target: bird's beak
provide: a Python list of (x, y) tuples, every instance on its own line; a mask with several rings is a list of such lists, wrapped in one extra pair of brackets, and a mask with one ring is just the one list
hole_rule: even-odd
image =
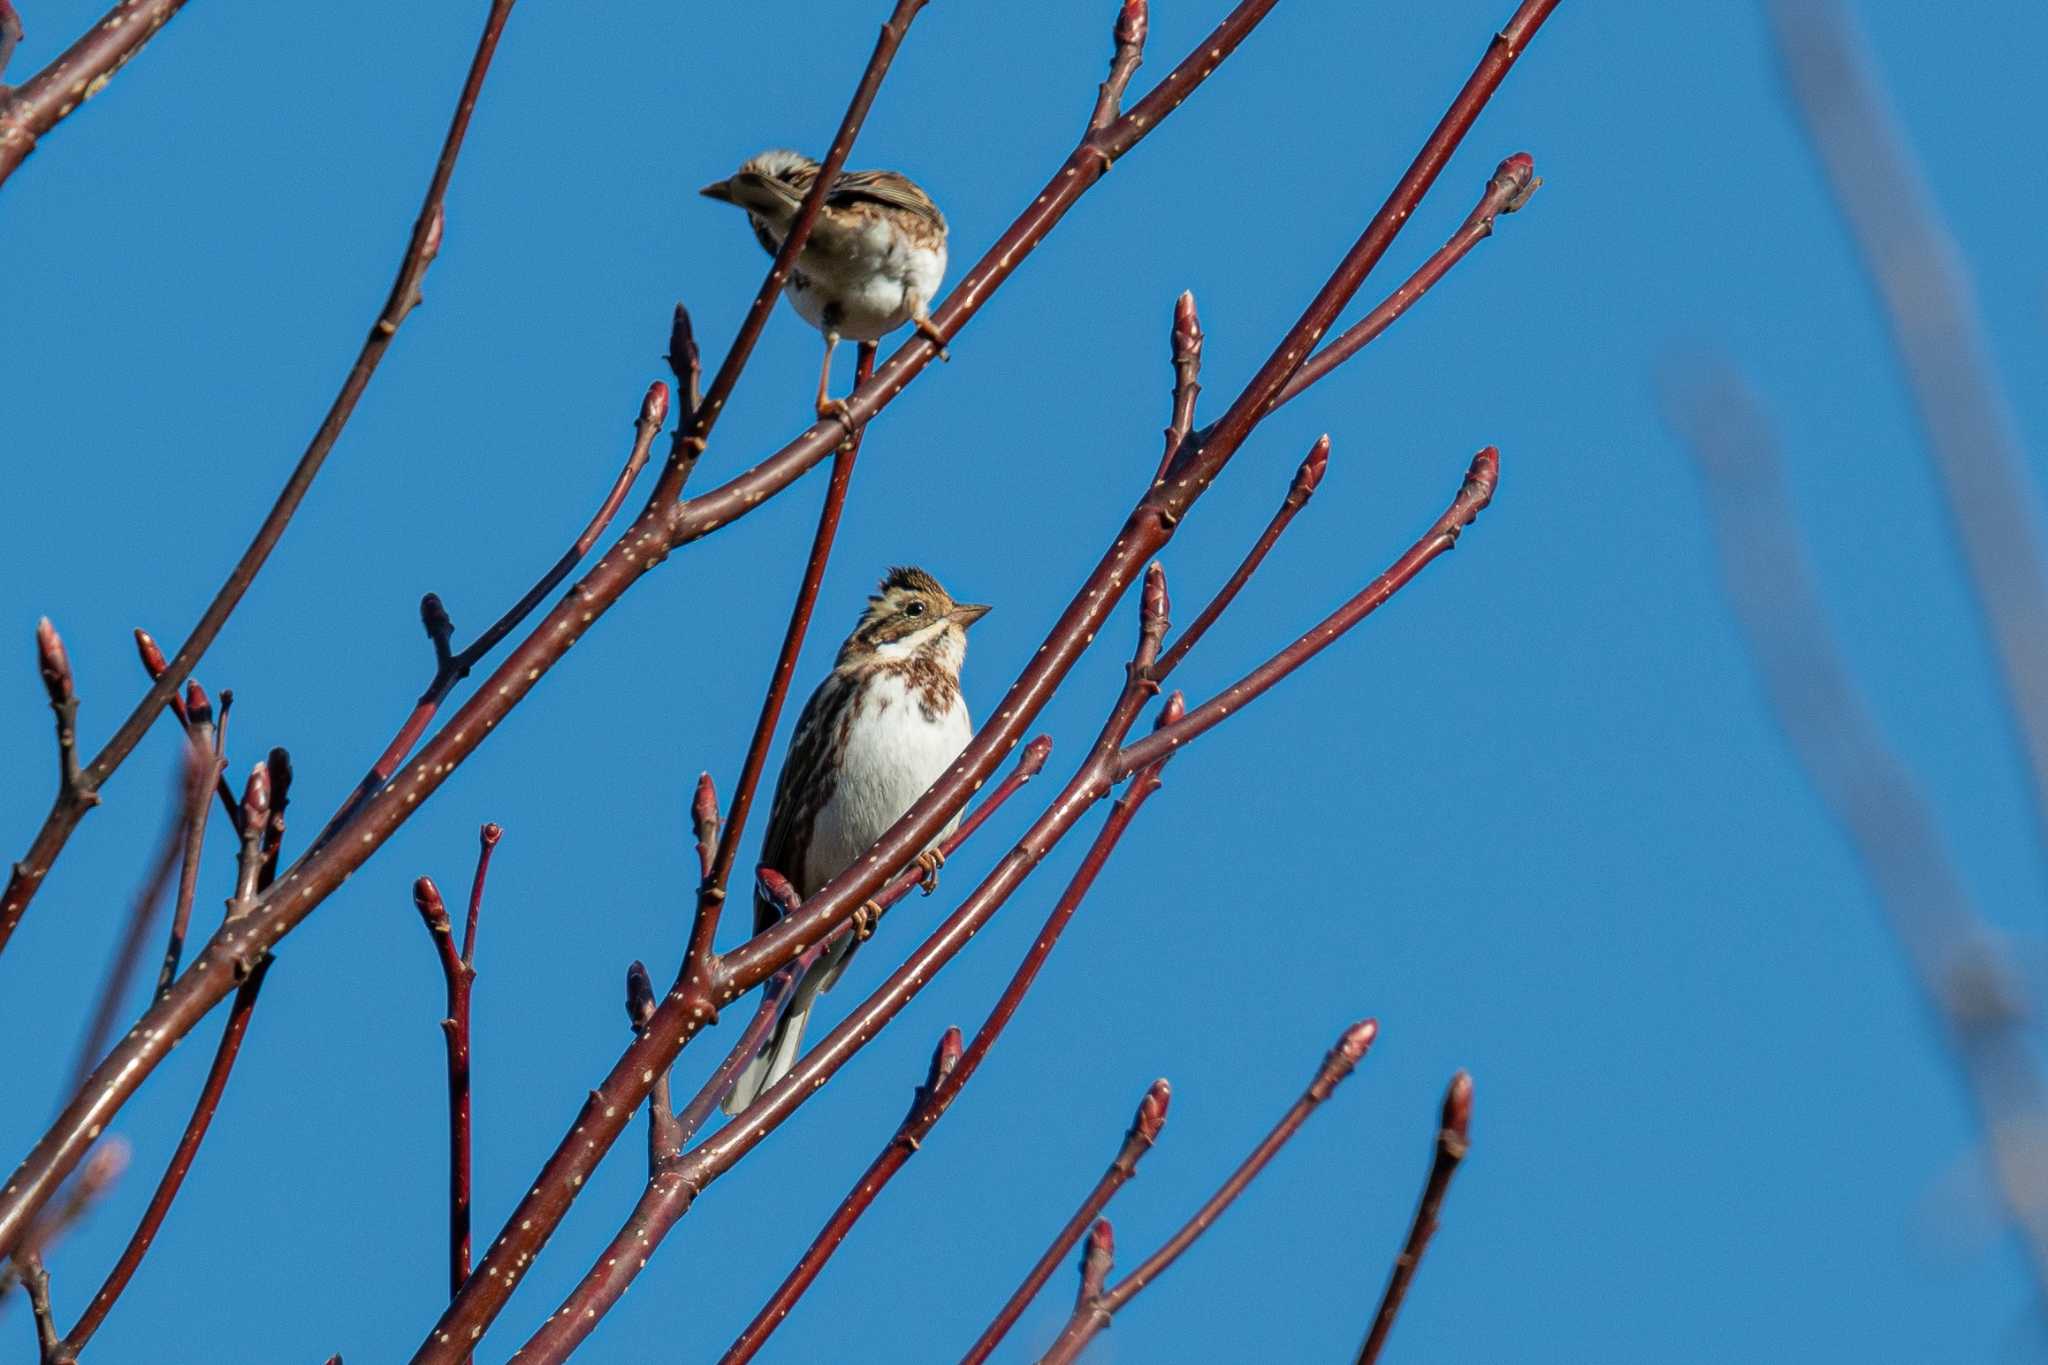
[(958, 624), (964, 629), (972, 625), (988, 613), (991, 609), (990, 605), (966, 603), (968, 604), (956, 604), (949, 614), (949, 619)]
[(703, 187), (698, 191), (702, 196), (727, 203), (734, 202), (728, 181), (715, 181)]

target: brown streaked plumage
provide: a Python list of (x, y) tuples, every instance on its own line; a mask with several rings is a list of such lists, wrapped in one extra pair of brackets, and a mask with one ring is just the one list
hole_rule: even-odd
[[(839, 652), (833, 669), (808, 700), (798, 720), (776, 789), (759, 862), (785, 875), (801, 897), (809, 897), (862, 855), (956, 759), (973, 734), (959, 684), (968, 630), (989, 608), (956, 602), (932, 576), (918, 568), (900, 567), (889, 571)], [(814, 999), (836, 981), (858, 938), (851, 929), (842, 931), (798, 982), (775, 1031), (725, 1099), (726, 1112), (734, 1114), (790, 1070)], [(773, 922), (778, 912), (757, 893), (756, 932)], [(938, 855), (929, 849), (919, 860), (935, 875)], [(934, 840), (952, 831), (954, 819)]]
[[(947, 224), (931, 198), (910, 179), (892, 170), (842, 171), (832, 186), (791, 273), (786, 289), (793, 307), (824, 334), (826, 345), (817, 398), (818, 414), (845, 417), (843, 404), (828, 397), (831, 356), (840, 338), (872, 343), (909, 321), (942, 345), (926, 314), (946, 271)], [(732, 177), (703, 187), (702, 195), (745, 209), (758, 241), (771, 255), (778, 252), (788, 228), (821, 169), (818, 163), (796, 152), (777, 149), (752, 157)]]

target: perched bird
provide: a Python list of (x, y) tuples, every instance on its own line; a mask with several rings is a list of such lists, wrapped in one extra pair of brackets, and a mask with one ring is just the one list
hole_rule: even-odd
[[(843, 402), (828, 398), (831, 358), (842, 337), (872, 344), (907, 321), (943, 348), (943, 340), (926, 316), (946, 269), (947, 222), (928, 195), (908, 178), (894, 171), (845, 171), (833, 183), (785, 287), (794, 308), (825, 335), (825, 350), (817, 397), (817, 415), (846, 417)], [(768, 150), (750, 159), (730, 178), (702, 187), (702, 195), (745, 209), (762, 248), (777, 254), (802, 201), (817, 179), (820, 164), (792, 150)]]
[[(812, 694), (800, 716), (779, 776), (760, 863), (785, 875), (801, 897), (809, 897), (857, 859), (920, 797), (968, 745), (973, 729), (959, 686), (968, 628), (990, 609), (983, 605), (956, 602), (936, 580), (918, 567), (892, 568), (838, 654), (834, 669)], [(833, 941), (803, 975), (773, 1033), (742, 1073), (724, 1103), (726, 1113), (736, 1113), (790, 1070), (797, 1057), (805, 1022), (817, 995), (835, 984), (860, 935), (848, 928)], [(756, 892), (756, 933), (776, 920), (778, 911)], [(935, 846), (918, 858), (930, 877), (941, 862)], [(932, 840), (934, 845), (957, 824), (957, 816)]]

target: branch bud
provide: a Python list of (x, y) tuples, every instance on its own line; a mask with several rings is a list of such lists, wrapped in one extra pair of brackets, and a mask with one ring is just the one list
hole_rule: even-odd
[(709, 771), (700, 773), (691, 809), (692, 822), (703, 874), (708, 875), (714, 858), (720, 823), (720, 816), (715, 786)]
[(445, 222), (445, 208), (443, 204), (435, 203), (422, 243), (420, 260), (422, 268), (437, 257), (442, 244)]
[(700, 370), (700, 360), (690, 317), (684, 305), (678, 301), (674, 310), (666, 360), (674, 377), (687, 394), (691, 383), (690, 377)]
[(1156, 631), (1162, 638), (1167, 628), (1170, 603), (1163, 566), (1155, 559), (1146, 569), (1141, 599), (1141, 631)]
[(670, 403), (670, 391), (667, 383), (657, 380), (651, 384), (644, 398), (639, 420), (657, 429), (665, 425)]
[(1091, 1228), (1084, 1243), (1080, 1269), (1081, 1280), (1080, 1301), (1085, 1304), (1099, 1297), (1103, 1291), (1108, 1276), (1114, 1264), (1114, 1237), (1112, 1223), (1106, 1218), (1099, 1218)]
[(1447, 1088), (1442, 1106), (1439, 1145), (1452, 1159), (1462, 1159), (1469, 1141), (1469, 1127), (1473, 1097), (1473, 1081), (1469, 1072), (1461, 1069), (1455, 1073)]
[(792, 915), (801, 907), (801, 898), (793, 886), (782, 874), (764, 865), (756, 869), (756, 886), (784, 918)]
[(268, 820), (272, 797), (269, 770), (266, 763), (258, 762), (252, 768), (246, 783), (242, 800), (242, 829), (246, 832), (259, 831)]
[(1016, 770), (1018, 777), (1028, 780), (1041, 772), (1053, 748), (1053, 740), (1049, 735), (1041, 734), (1029, 742), (1024, 749)]
[(949, 1026), (941, 1038), (933, 1053), (924, 1087), (926, 1091), (934, 1090), (941, 1081), (957, 1067), (963, 1051), (963, 1036), (958, 1026)]
[(430, 639), (440, 648), (444, 649), (452, 636), (454, 626), (452, 620), (443, 603), (436, 593), (430, 592), (421, 597), (420, 614), (423, 627)]
[(1148, 30), (1148, 0), (1124, 0), (1114, 31), (1115, 42), (1120, 47), (1140, 47), (1145, 41)]
[(1330, 447), (1330, 437), (1325, 433), (1317, 441), (1296, 471), (1287, 496), (1289, 500), (1304, 502), (1316, 492), (1327, 469)]
[(1171, 1088), (1167, 1078), (1160, 1078), (1151, 1085), (1140, 1102), (1131, 1129), (1132, 1134), (1149, 1146), (1155, 1143), (1165, 1124), (1170, 1106)]
[(161, 677), (168, 669), (168, 661), (155, 640), (146, 630), (135, 628), (134, 635), (141, 661), (153, 681)]
[(48, 618), (39, 619), (36, 630), (40, 672), (52, 706), (62, 707), (75, 701), (72, 671), (67, 652), (58, 633)]
[(628, 966), (626, 978), (626, 1012), (636, 1034), (641, 1032), (655, 1011), (656, 999), (650, 976), (643, 962), (636, 959)]
[(1184, 693), (1177, 688), (1169, 696), (1155, 720), (1154, 727), (1155, 731), (1176, 723), (1183, 719), (1186, 713)]
[(493, 848), (499, 843), (503, 834), (502, 826), (495, 822), (486, 822), (481, 826), (479, 834), (481, 846), (486, 849)]
[(1513, 213), (1524, 206), (1543, 182), (1534, 172), (1533, 159), (1526, 151), (1511, 155), (1499, 164), (1489, 185), (1489, 191), (1503, 195), (1499, 202), (1498, 213)]
[(1184, 291), (1177, 300), (1172, 334), (1172, 350), (1173, 362), (1176, 367), (1200, 364), (1204, 335), (1199, 321), (1193, 291)]
[(441, 935), (449, 932), (450, 922), (441, 894), (431, 877), (423, 876), (416, 880), (413, 887), (413, 897), (415, 905), (431, 933)]
[(124, 1173), (130, 1161), (131, 1149), (127, 1141), (115, 1136), (98, 1148), (88, 1160), (79, 1178), (79, 1196), (89, 1201), (101, 1194)]
[(213, 707), (209, 696), (196, 680), (188, 680), (185, 697), (185, 710), (190, 724), (196, 726), (212, 724), (214, 717)]
[(1314, 1101), (1324, 1100), (1335, 1087), (1348, 1076), (1367, 1052), (1377, 1037), (1378, 1025), (1376, 1019), (1366, 1019), (1347, 1028), (1326, 1056), (1307, 1091)]

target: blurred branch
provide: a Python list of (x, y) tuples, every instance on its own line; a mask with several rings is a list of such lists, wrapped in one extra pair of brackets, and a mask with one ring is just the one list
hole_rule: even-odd
[[(0, 895), (0, 951), (5, 945), (49, 870), (104, 783), (138, 743), (157, 713), (168, 705), (241, 600), (286, 530), (405, 318), (420, 301), (420, 285), (442, 242), (445, 195), (480, 89), (514, 0), (494, 0), (421, 210), (390, 293), (327, 414), (251, 542), (178, 651), (124, 721), (80, 775), (79, 782), (60, 796)], [(124, 0), (114, 13), (137, 16), (115, 33), (98, 28), (78, 45), (126, 42), (131, 53), (147, 34), (136, 32), (137, 24), (153, 11), (167, 18), (180, 0)], [(6, 110), (42, 106), (49, 94), (30, 94), (48, 71), (15, 93), (0, 110), (0, 179), (10, 170), (8, 130), (20, 126), (18, 114), (12, 123)], [(19, 1233), (19, 1220), (0, 1210), (0, 1248)], [(70, 53), (51, 69), (75, 80), (79, 73), (65, 68)], [(234, 987), (223, 980), (216, 1002)], [(13, 162), (26, 153), (16, 139)]]
[(1473, 1091), (1471, 1076), (1462, 1070), (1454, 1075), (1443, 1100), (1433, 1162), (1403, 1249), (1396, 1260), (1370, 1332), (1357, 1357), (1357, 1365), (1372, 1365), (1377, 1361), (1424, 1252), (1437, 1227), (1441, 1205), (1451, 1179), (1469, 1149), (1469, 1128)]
[(1975, 600), (1994, 644), (2006, 703), (2019, 731), (2029, 764), (2037, 842), (2048, 854), (2048, 566), (2036, 520), (2040, 507), (2011, 407), (1995, 374), (1969, 273), (1886, 100), (1881, 83), (1844, 10), (1832, 0), (1771, 0), (1768, 10), (1790, 94), (1883, 307), (1943, 487)]
[(262, 957), (238, 990), (210, 1068), (187, 1125), (133, 1235), (94, 1298), (51, 1357), (47, 1365), (71, 1365), (95, 1333), (135, 1273), (161, 1227), (215, 1115), (239, 1053), (259, 992), (274, 958)]
[[(0, 87), (0, 185), (4, 183), (36, 147), (40, 138), (99, 92), (183, 6), (186, 0), (121, 0), (53, 62), (17, 88)], [(11, 6), (0, 0), (0, 70), (21, 35), (21, 25)]]
[[(136, 627), (133, 632), (141, 661), (152, 682), (168, 671), (169, 663), (157, 643), (148, 631)], [(226, 778), (224, 768), (215, 778), (215, 791), (223, 811), (239, 827), (240, 810), (239, 799)], [(190, 709), (190, 701), (181, 701), (174, 687), (165, 700), (165, 708), (192, 737), (197, 723)], [(204, 693), (193, 680), (186, 681), (188, 699), (195, 688), (203, 698)]]
[(1227, 1209), (1366, 1054), (1377, 1035), (1377, 1022), (1369, 1018), (1348, 1028), (1326, 1056), (1305, 1092), (1211, 1198), (1155, 1253), (1115, 1286), (1106, 1287), (1110, 1256), (1106, 1236), (1100, 1244), (1091, 1241), (1090, 1254), (1083, 1259), (1083, 1291), (1068, 1322), (1039, 1365), (1070, 1365), (1094, 1336), (1109, 1325), (1116, 1312), (1168, 1269)]
[(1119, 1151), (1087, 1196), (965, 1356), (961, 1365), (981, 1365), (1001, 1342), (1062, 1261), (1068, 1255), (1121, 1187), (1135, 1175), (1138, 1161), (1155, 1144), (1167, 1117), (1171, 1091), (1166, 1079), (1156, 1080), (1143, 1097)]
[(1881, 734), (1863, 694), (1847, 670), (1826, 621), (1783, 484), (1775, 438), (1754, 395), (1732, 371), (1715, 367), (1677, 377), (1666, 394), (1667, 414), (1701, 466), (1725, 585), (1771, 706), (1797, 760), (1849, 840), (1951, 1049), (1994, 1158), (2001, 1197), (2026, 1246), (2043, 1312), (2048, 1315), (2048, 1153), (2048, 1090), (2022, 1032), (2029, 1011), (2020, 978), (2005, 960), (1995, 932), (1971, 902), (1944, 848), (1925, 798)]

